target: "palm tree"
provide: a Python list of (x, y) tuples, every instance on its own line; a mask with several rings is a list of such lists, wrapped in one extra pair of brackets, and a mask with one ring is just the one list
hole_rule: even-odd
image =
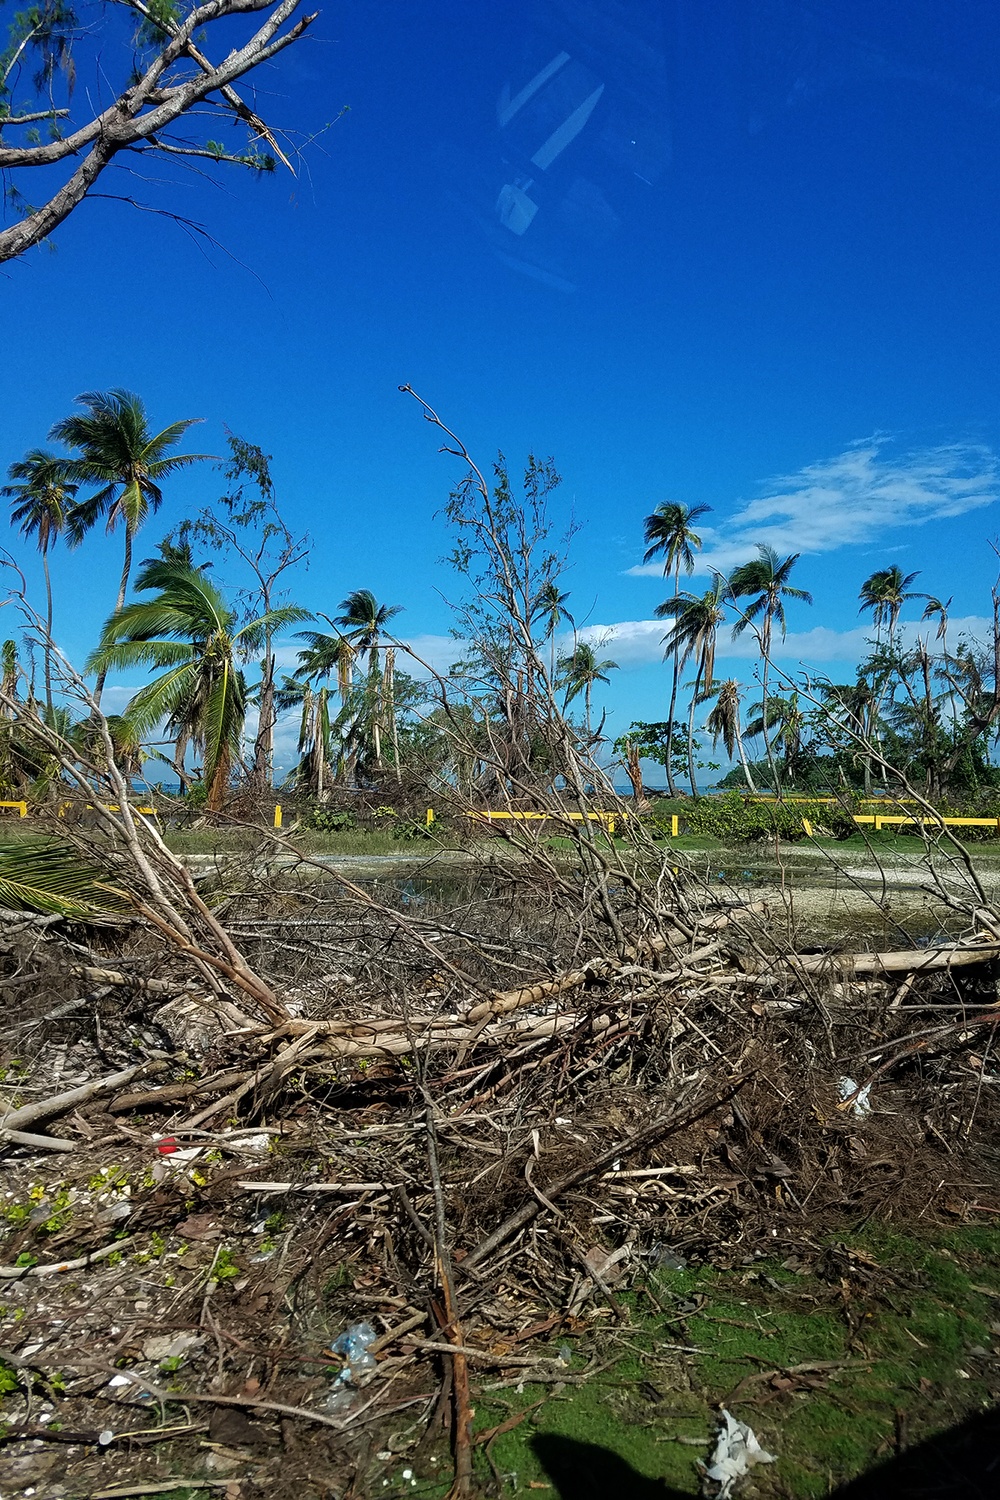
[(705, 727), (712, 735), (713, 749), (722, 738), (727, 756), (731, 759), (736, 749), (749, 791), (753, 794), (756, 790), (746, 757), (741, 728), (740, 708), (743, 689), (737, 679), (728, 679), (706, 687), (701, 694), (701, 702), (714, 697), (715, 703), (706, 720)]
[[(662, 556), (664, 560), (664, 576), (674, 575), (674, 599), (679, 595), (679, 576), (682, 568), (689, 575), (693, 572), (696, 552), (702, 548), (702, 539), (692, 528), (692, 523), (712, 509), (709, 505), (688, 506), (675, 502), (662, 502), (644, 521), (644, 539), (648, 545), (644, 554), (644, 563), (656, 556)], [(680, 671), (676, 654), (673, 658), (671, 695), (667, 729), (666, 768), (669, 794), (675, 796), (672, 767), (672, 750), (673, 724)]]
[(787, 696), (775, 695), (767, 699), (765, 715), (765, 701), (754, 705), (750, 712), (758, 717), (747, 724), (747, 736), (754, 737), (763, 734), (765, 718), (774, 730), (774, 743), (781, 746), (785, 759), (786, 773), (792, 775), (802, 747), (802, 732), (805, 722), (805, 716), (800, 705), (798, 693), (794, 690)]
[(694, 721), (695, 707), (703, 691), (707, 691), (713, 684), (718, 629), (725, 619), (725, 606), (730, 598), (729, 585), (722, 575), (716, 574), (711, 588), (701, 597), (683, 591), (658, 606), (655, 612), (658, 618), (673, 618), (673, 629), (663, 639), (666, 655), (675, 658), (678, 674), (692, 656), (696, 658), (696, 672), (688, 718), (688, 759), (689, 777), (693, 797), (698, 795), (694, 769)]
[(237, 614), (205, 572), (179, 563), (153, 562), (145, 567), (136, 584), (139, 591), (158, 591), (154, 597), (125, 606), (110, 617), (86, 668), (106, 675), (108, 669), (154, 668), (162, 673), (135, 693), (122, 716), (134, 735), (142, 737), (164, 720), (183, 721), (202, 754), (209, 812), (221, 809), (233, 766), (240, 757), (247, 705), (247, 687), (239, 662), (259, 650), (264, 635), (302, 617), (293, 607), (273, 610), (237, 627)]
[(760, 620), (759, 635), (763, 665), (762, 676), (763, 734), (769, 767), (776, 791), (780, 790), (768, 732), (768, 685), (773, 627), (777, 622), (783, 640), (786, 634), (785, 599), (792, 599), (812, 605), (812, 597), (807, 591), (791, 586), (787, 581), (800, 554), (793, 554), (780, 561), (774, 548), (766, 544), (757, 544), (758, 557), (735, 568), (730, 575), (729, 586), (734, 598), (754, 596), (732, 630), (735, 638), (754, 622)]
[(569, 593), (560, 593), (557, 582), (549, 580), (540, 590), (535, 600), (531, 618), (533, 623), (537, 620), (544, 622), (544, 634), (549, 643), (550, 654), (549, 675), (550, 684), (554, 684), (556, 673), (556, 650), (555, 639), (556, 633), (562, 623), (567, 622), (571, 625), (575, 624), (573, 617), (565, 606), (569, 597)]
[[(327, 726), (322, 753), (324, 763), (329, 760), (330, 730), (328, 695), (329, 678), (336, 672), (341, 709), (338, 719), (342, 719), (352, 698), (353, 663), (356, 653), (354, 647), (347, 637), (340, 634), (331, 635), (314, 631), (297, 632), (298, 638), (307, 642), (306, 648), (297, 654), (298, 665), (291, 679), (286, 679), (284, 692), (287, 699), (293, 683), (308, 684), (313, 693), (313, 709), (316, 714), (325, 715)], [(341, 755), (336, 774), (339, 778), (345, 768), (344, 756)], [(322, 765), (316, 795), (322, 800)], [(316, 744), (315, 726), (308, 738), (310, 744)], [(290, 700), (278, 706), (288, 707), (292, 705)]]
[(887, 568), (875, 571), (863, 584), (859, 593), (860, 604), (859, 613), (868, 610), (872, 612), (879, 643), (882, 627), (888, 625), (888, 637), (891, 645), (894, 638), (900, 612), (904, 603), (912, 599), (928, 597), (924, 594), (906, 591), (919, 574), (915, 572), (904, 576), (897, 564)]
[[(882, 696), (891, 679), (893, 668), (892, 661), (897, 625), (903, 604), (909, 600), (928, 597), (924, 594), (908, 591), (919, 572), (904, 575), (897, 564), (874, 572), (863, 584), (859, 593), (860, 604), (859, 614), (870, 610), (876, 629), (875, 653), (872, 669), (873, 692), (868, 733), (873, 732), (875, 720), (882, 708)], [(882, 628), (886, 628), (889, 660), (882, 653)], [(889, 690), (890, 705), (895, 692), (894, 683)], [(881, 684), (876, 680), (881, 674)]]
[(353, 665), (356, 654), (353, 644), (346, 636), (339, 634), (332, 635), (313, 631), (302, 631), (297, 633), (297, 638), (308, 642), (307, 648), (298, 653), (295, 676), (305, 679), (327, 678), (336, 671), (340, 700), (345, 705), (353, 683)]
[(316, 688), (312, 682), (296, 673), (293, 677), (284, 677), (275, 694), (275, 707), (280, 713), (297, 706), (300, 710), (300, 723), (297, 747), (302, 758), (295, 775), (321, 803), (325, 798), (325, 769), (331, 758), (331, 727), (329, 711), (329, 689), (326, 685)]
[(927, 600), (921, 619), (926, 620), (932, 619), (936, 614), (938, 621), (936, 639), (942, 642), (942, 654), (947, 656), (947, 646), (946, 642), (949, 619), (949, 611), (952, 601), (951, 597), (944, 602), (933, 596), (925, 596)]
[(571, 653), (559, 659), (559, 683), (565, 692), (564, 709), (583, 691), (585, 700), (585, 719), (588, 738), (591, 738), (591, 702), (593, 685), (597, 682), (609, 682), (607, 672), (618, 669), (618, 663), (609, 659), (599, 661), (592, 645), (579, 641)]
[[(67, 520), (69, 544), (76, 546), (101, 517), (105, 518), (109, 534), (121, 525), (124, 531), (124, 558), (115, 611), (123, 608), (131, 570), (133, 537), (150, 512), (158, 510), (163, 498), (160, 482), (168, 476), (209, 456), (170, 453), (190, 426), (200, 419), (179, 420), (155, 434), (151, 432), (144, 403), (137, 395), (119, 388), (104, 392), (86, 392), (75, 399), (86, 411), (72, 415), (55, 424), (49, 436), (76, 451), (68, 466), (71, 477), (79, 483), (98, 486), (97, 491), (72, 509)], [(103, 690), (105, 675), (99, 672), (94, 694), (98, 704)]]
[(51, 654), (53, 619), (53, 601), (48, 559), (49, 549), (66, 528), (68, 518), (78, 487), (69, 475), (67, 460), (40, 448), (29, 450), (24, 458), (11, 464), (7, 474), (11, 481), (0, 493), (12, 500), (11, 523), (19, 528), (24, 537), (35, 535), (41, 556), (46, 592), (46, 625), (44, 652), (46, 707), (50, 718), (52, 710)]
[(380, 605), (371, 590), (361, 589), (352, 592), (340, 605), (342, 613), (332, 621), (334, 626), (341, 629), (357, 651), (369, 653), (368, 683), (373, 715), (372, 725), (376, 767), (381, 768), (381, 716), (387, 705), (391, 724), (394, 718), (393, 704), (384, 705), (381, 688), (378, 653), (383, 646), (382, 635), (388, 624), (402, 609), (401, 605)]

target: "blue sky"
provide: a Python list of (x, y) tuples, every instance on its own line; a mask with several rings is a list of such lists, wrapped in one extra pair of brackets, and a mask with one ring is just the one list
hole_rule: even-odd
[[(80, 391), (122, 384), (143, 394), (155, 422), (198, 416), (192, 447), (221, 454), (225, 425), (271, 452), (285, 514), (315, 539), (314, 563), (295, 588), (299, 602), (328, 612), (356, 586), (406, 606), (398, 628), (430, 648), (448, 633), (446, 536), (435, 516), (457, 471), (397, 386), (408, 381), (454, 425), (482, 463), (502, 447), (515, 468), (528, 450), (553, 455), (564, 480), (558, 503), (581, 522), (568, 583), (577, 620), (602, 629), (621, 668), (603, 697), (610, 733), (664, 713), (666, 675), (651, 614), (665, 587), (640, 567), (642, 517), (661, 499), (708, 504), (705, 558), (727, 568), (761, 539), (803, 554), (794, 578), (817, 602), (790, 610), (786, 662), (846, 676), (860, 649), (857, 586), (875, 568), (896, 561), (970, 623), (988, 612), (1000, 483), (997, 393), (1000, 17), (985, 3), (758, 0), (544, 0), (487, 7), (388, 0), (376, 7), (325, 7), (310, 38), (284, 55), (262, 82), (257, 105), (302, 147), (300, 172), (255, 182), (230, 168), (217, 186), (189, 174), (119, 177), (109, 188), (205, 224), (218, 249), (160, 217), (105, 200), (84, 205), (45, 249), (3, 268), (4, 393), (0, 419), (0, 463), (40, 441)], [(114, 596), (120, 543), (93, 537), (80, 552), (55, 557), (58, 637), (78, 660), (86, 653)], [(178, 480), (138, 546), (141, 557), (174, 522), (219, 492), (219, 476), (207, 465)], [(719, 670), (748, 676), (753, 662), (724, 648)]]

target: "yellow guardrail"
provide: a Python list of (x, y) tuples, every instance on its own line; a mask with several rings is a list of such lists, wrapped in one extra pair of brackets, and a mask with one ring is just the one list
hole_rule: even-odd
[[(24, 800), (0, 800), (0, 809), (16, 809), (21, 820), (32, 814), (39, 816), (50, 810), (44, 806), (34, 807)], [(157, 809), (151, 806), (137, 806), (131, 810), (140, 815), (159, 818)], [(59, 806), (57, 814), (60, 818), (65, 817), (67, 810), (80, 805), (65, 801)], [(116, 812), (121, 810), (119, 804), (98, 804), (107, 811)], [(83, 804), (83, 810), (95, 810), (96, 804)]]
[(853, 820), (859, 824), (873, 825), (876, 832), (881, 830), (884, 825), (908, 824), (933, 827), (940, 826), (971, 826), (990, 827), (1000, 832), (1000, 818), (994, 817), (985, 818), (969, 817), (960, 817), (920, 818), (913, 815), (854, 815)]
[[(553, 820), (558, 821), (598, 821), (603, 823), (609, 835), (614, 833), (617, 820), (625, 820), (629, 815), (626, 811), (611, 812), (601, 811), (581, 812), (517, 811), (471, 810), (466, 813), (467, 817), (492, 823), (496, 820), (537, 821)], [(433, 809), (428, 809), (428, 827), (433, 820)]]

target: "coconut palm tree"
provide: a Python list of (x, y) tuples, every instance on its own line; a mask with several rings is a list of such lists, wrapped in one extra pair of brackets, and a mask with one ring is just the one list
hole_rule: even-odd
[(695, 708), (701, 694), (712, 687), (718, 631), (725, 618), (725, 606), (730, 600), (729, 585), (722, 575), (716, 574), (711, 588), (701, 596), (682, 591), (658, 606), (655, 612), (658, 618), (670, 618), (674, 620), (673, 628), (663, 639), (666, 657), (675, 657), (679, 673), (693, 656), (696, 661), (696, 671), (688, 717), (688, 759), (689, 777), (693, 797), (698, 795), (694, 766), (694, 720)]
[(894, 638), (899, 617), (903, 604), (911, 599), (928, 598), (924, 594), (907, 591), (919, 572), (904, 575), (897, 564), (874, 572), (862, 585), (859, 595), (861, 602), (858, 612), (871, 611), (880, 645), (882, 628), (888, 625), (887, 634), (890, 644)]
[(731, 759), (736, 749), (749, 792), (754, 793), (756, 789), (746, 757), (742, 734), (740, 708), (743, 689), (737, 679), (727, 679), (704, 688), (701, 694), (701, 701), (716, 700), (704, 726), (712, 736), (713, 749), (722, 738), (727, 756)]
[[(158, 510), (163, 500), (161, 482), (172, 474), (208, 457), (200, 454), (176, 454), (171, 451), (197, 419), (178, 420), (156, 434), (151, 431), (146, 410), (140, 397), (119, 387), (106, 392), (86, 392), (75, 399), (85, 409), (54, 424), (49, 436), (75, 451), (67, 466), (72, 479), (81, 484), (99, 486), (91, 496), (74, 506), (68, 517), (67, 538), (75, 546), (104, 517), (109, 534), (121, 525), (124, 535), (124, 558), (115, 611), (123, 608), (131, 572), (133, 538), (150, 512)], [(94, 697), (99, 702), (105, 679), (99, 672)]]
[(368, 682), (373, 718), (372, 725), (376, 767), (381, 768), (381, 719), (383, 713), (387, 708), (391, 725), (394, 715), (393, 703), (384, 704), (379, 661), (379, 650), (383, 648), (382, 636), (388, 624), (403, 609), (401, 605), (380, 605), (371, 590), (361, 589), (352, 592), (340, 605), (342, 613), (333, 620), (334, 626), (342, 630), (357, 652), (368, 652)]
[(248, 696), (240, 661), (257, 652), (266, 631), (279, 629), (302, 618), (302, 612), (293, 607), (273, 610), (236, 628), (238, 615), (205, 572), (179, 563), (153, 562), (145, 567), (136, 584), (139, 592), (156, 591), (155, 597), (130, 604), (113, 614), (104, 627), (99, 645), (87, 664), (87, 669), (105, 674), (112, 668), (126, 670), (145, 665), (161, 673), (134, 694), (122, 717), (135, 735), (143, 737), (164, 720), (184, 723), (195, 745), (202, 751), (208, 811), (218, 811), (222, 806), (234, 764), (240, 759)]
[(947, 656), (947, 632), (949, 621), (949, 611), (952, 601), (951, 597), (944, 602), (933, 596), (924, 596), (927, 600), (922, 616), (922, 620), (929, 620), (937, 616), (938, 621), (936, 635), (936, 639), (942, 642), (942, 654)]
[[(674, 575), (674, 598), (679, 595), (679, 579), (682, 568), (689, 575), (693, 572), (696, 552), (702, 548), (702, 539), (692, 528), (692, 523), (713, 509), (706, 505), (688, 506), (675, 502), (663, 502), (644, 520), (644, 539), (647, 545), (643, 561), (648, 562), (661, 555), (664, 562), (664, 576)], [(672, 748), (673, 726), (679, 677), (678, 659), (674, 655), (665, 762), (669, 794), (675, 795), (672, 767)]]
[(789, 584), (788, 579), (800, 554), (793, 554), (781, 561), (775, 549), (767, 544), (757, 544), (758, 557), (733, 569), (729, 579), (729, 587), (734, 598), (751, 598), (733, 629), (734, 639), (758, 619), (762, 662), (763, 733), (769, 767), (777, 791), (779, 786), (768, 730), (768, 685), (773, 629), (776, 622), (784, 639), (786, 633), (785, 601), (790, 599), (812, 604), (812, 595)]
[(766, 710), (764, 701), (754, 705), (750, 711), (751, 717), (747, 725), (746, 734), (752, 738), (764, 733), (765, 718), (773, 730), (773, 742), (782, 748), (785, 760), (786, 774), (793, 774), (802, 749), (802, 731), (805, 724), (805, 716), (796, 691), (792, 691), (788, 696), (777, 694), (767, 699)]
[[(859, 595), (859, 613), (871, 611), (876, 631), (875, 653), (872, 662), (873, 697), (868, 730), (872, 732), (875, 720), (882, 707), (882, 697), (888, 687), (890, 706), (896, 688), (892, 678), (897, 625), (903, 604), (909, 600), (928, 597), (921, 593), (908, 591), (919, 572), (904, 575), (897, 564), (877, 571), (863, 582)], [(883, 652), (883, 630), (885, 630), (888, 658)]]
[(539, 620), (544, 626), (544, 634), (549, 643), (550, 658), (549, 669), (549, 683), (554, 685), (556, 674), (556, 633), (562, 623), (567, 622), (571, 625), (575, 624), (573, 617), (565, 606), (569, 597), (569, 593), (560, 593), (558, 584), (550, 579), (540, 590), (536, 598), (531, 616), (532, 624)]
[(46, 593), (46, 626), (44, 646), (44, 662), (46, 707), (50, 717), (52, 710), (51, 654), (53, 619), (53, 600), (48, 558), (50, 548), (65, 530), (78, 487), (69, 474), (67, 460), (44, 449), (36, 448), (29, 451), (24, 458), (11, 464), (8, 471), (10, 482), (0, 492), (12, 500), (11, 523), (19, 528), (24, 537), (35, 536), (41, 557)]
[[(314, 713), (325, 717), (327, 726), (323, 742), (323, 766), (329, 763), (331, 736), (329, 709), (329, 679), (336, 674), (341, 707), (338, 722), (348, 710), (349, 701), (354, 702), (352, 691), (355, 648), (347, 637), (338, 633), (333, 635), (314, 631), (297, 632), (298, 638), (307, 642), (306, 648), (297, 654), (298, 665), (291, 679), (285, 679), (286, 699), (292, 683), (307, 684), (312, 691)], [(342, 754), (335, 773), (339, 777), (347, 767)], [(322, 768), (316, 795), (322, 799)], [(309, 737), (309, 744), (316, 744), (315, 726)], [(292, 706), (290, 701), (280, 706)]]
[(329, 710), (329, 688), (325, 685), (317, 687), (309, 679), (297, 675), (283, 678), (275, 693), (275, 706), (280, 713), (296, 707), (300, 709), (298, 749), (302, 758), (295, 774), (297, 780), (305, 785), (319, 802), (324, 800), (326, 790), (325, 781), (326, 768), (331, 759), (331, 724)]
[(599, 660), (592, 645), (585, 642), (578, 642), (573, 651), (558, 661), (559, 685), (564, 691), (564, 709), (583, 691), (585, 701), (585, 720), (588, 738), (591, 738), (591, 706), (593, 685), (597, 682), (609, 682), (607, 672), (618, 669), (618, 663), (609, 659)]
[(295, 676), (305, 679), (321, 678), (326, 679), (336, 672), (338, 689), (342, 705), (346, 704), (353, 682), (353, 665), (357, 653), (354, 646), (348, 637), (338, 633), (333, 635), (312, 631), (297, 632), (297, 638), (307, 642), (307, 648), (298, 653)]

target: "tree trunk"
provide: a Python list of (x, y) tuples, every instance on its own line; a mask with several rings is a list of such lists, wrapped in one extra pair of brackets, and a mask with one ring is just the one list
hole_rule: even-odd
[[(672, 758), (673, 724), (676, 706), (679, 676), (679, 668), (676, 650), (673, 654), (672, 685), (668, 717), (665, 767), (667, 778), (668, 794), (674, 798), (677, 794), (673, 775)], [(677, 598), (679, 591), (679, 572), (680, 564), (678, 559), (674, 574), (674, 598)]]
[(763, 654), (762, 689), (762, 729), (768, 763), (775, 795), (780, 795), (780, 784), (768, 730), (768, 699), (769, 665), (771, 638), (770, 619), (766, 618), (764, 626), (762, 644)]
[(269, 644), (262, 666), (258, 727), (255, 739), (250, 788), (251, 794), (260, 799), (265, 796), (272, 780), (273, 736), (276, 716), (274, 702), (275, 658)]
[(231, 763), (228, 744), (221, 744), (208, 792), (207, 801), (207, 811), (211, 813), (219, 812), (224, 804), (227, 793)]
[(376, 769), (381, 769), (381, 727), (380, 723), (381, 705), (380, 679), (378, 665), (378, 649), (377, 644), (371, 651), (369, 659), (369, 690), (373, 745)]
[(190, 736), (186, 729), (180, 732), (175, 743), (173, 762), (173, 768), (178, 777), (180, 795), (184, 796), (192, 780), (186, 774), (183, 767)]
[[(127, 592), (132, 563), (132, 530), (126, 521), (125, 528), (125, 536), (124, 559), (115, 610), (116, 614), (123, 608)], [(96, 680), (93, 697), (99, 708), (107, 674), (107, 669), (102, 668), (99, 672)]]
[(396, 715), (394, 689), (395, 647), (386, 648), (384, 681), (385, 701), (394, 758), (395, 770), (397, 782), (401, 784), (402, 780), (399, 752), (398, 728)]
[(695, 711), (699, 695), (702, 674), (700, 666), (694, 684), (688, 718), (688, 766), (692, 797), (699, 796), (695, 777), (694, 760), (694, 723)]
[(319, 803), (323, 803), (325, 794), (324, 783), (325, 761), (325, 709), (327, 689), (323, 687), (317, 695), (316, 718), (314, 736), (314, 744), (316, 768), (316, 796)]
[(42, 562), (46, 593), (46, 635), (44, 645), (44, 673), (46, 706), (50, 722), (53, 708), (51, 660), (52, 652), (53, 604), (51, 582), (46, 547), (42, 551)]
[(739, 722), (738, 709), (735, 727), (735, 738), (740, 762), (749, 791), (755, 795), (756, 787), (749, 769)]

